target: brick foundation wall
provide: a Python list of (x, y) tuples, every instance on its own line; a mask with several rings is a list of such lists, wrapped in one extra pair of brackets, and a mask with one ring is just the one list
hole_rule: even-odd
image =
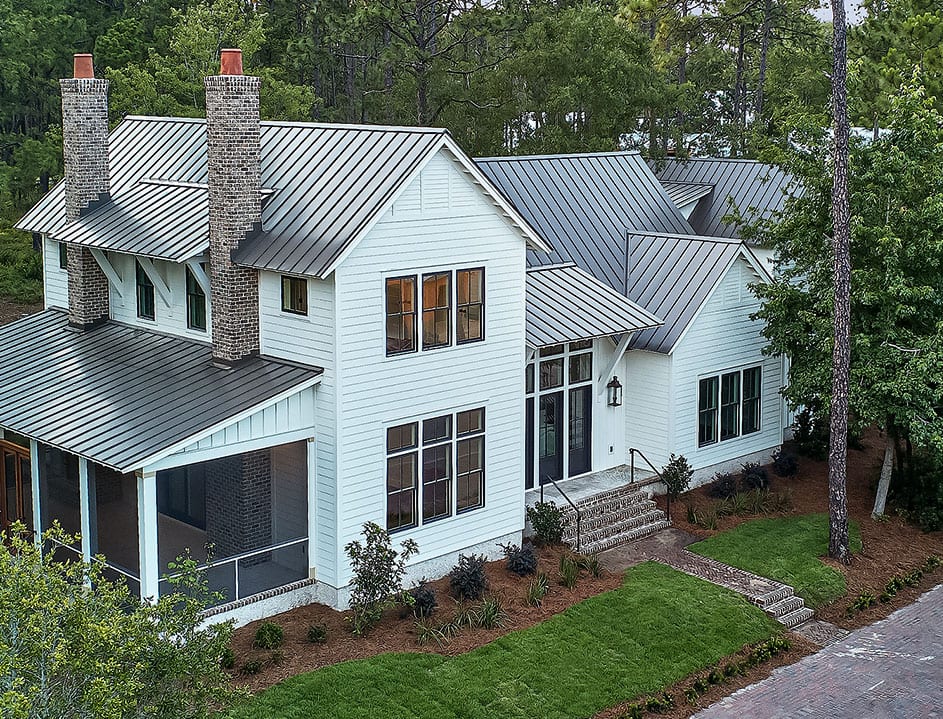
[(220, 75), (206, 78), (207, 153), (209, 196), (210, 271), (212, 309), (212, 337), (214, 356), (221, 363), (231, 363), (259, 352), (259, 303), (257, 270), (234, 265), (231, 260), (232, 253), (261, 222), (259, 78), (240, 75)]
[(205, 471), (206, 481), (206, 542), (215, 546), (214, 557), (222, 558), (270, 545), (272, 541), (272, 475), (270, 450), (260, 450), (207, 463)]
[[(93, 78), (73, 78), (60, 80), (62, 98), (66, 217), (71, 221), (76, 219), (89, 205), (107, 196), (110, 184), (108, 145), (108, 80)], [(68, 246), (69, 304), (69, 321), (72, 326), (83, 328), (102, 322), (109, 317), (109, 288), (107, 278), (86, 248)]]

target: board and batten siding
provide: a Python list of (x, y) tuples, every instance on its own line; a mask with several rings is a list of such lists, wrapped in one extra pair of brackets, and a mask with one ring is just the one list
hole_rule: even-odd
[[(725, 463), (762, 451), (770, 451), (782, 444), (782, 399), (779, 392), (783, 383), (781, 358), (762, 354), (766, 341), (760, 333), (763, 322), (750, 320), (750, 314), (759, 309), (760, 304), (747, 285), (759, 280), (752, 267), (741, 257), (731, 266), (685, 334), (673, 350), (673, 384), (675, 392), (675, 409), (673, 443), (675, 453), (684, 455), (696, 470)], [(698, 448), (697, 437), (698, 382), (700, 378), (755, 366), (762, 366), (761, 429), (757, 432)]]
[[(409, 536), (417, 541), (420, 553), (412, 562), (431, 560), (524, 529), (524, 431), (523, 382), (525, 311), (525, 240), (444, 150), (427, 164), (417, 185), (415, 181), (336, 270), (338, 351), (337, 358), (343, 399), (339, 412), (338, 483), (339, 489), (337, 551), (341, 586), (350, 580), (349, 565), (342, 547), (360, 536), (364, 522), (386, 523), (386, 429), (392, 425), (478, 407), (486, 408), (484, 507), (394, 534), (395, 543)], [(485, 270), (485, 341), (445, 348), (390, 357), (385, 354), (385, 277), (483, 266)]]
[(318, 546), (313, 552), (318, 578), (333, 585), (337, 579), (337, 561), (336, 496), (338, 388), (335, 355), (335, 281), (333, 276), (323, 280), (307, 278), (308, 300), (308, 315), (300, 315), (283, 312), (281, 308), (281, 275), (263, 270), (260, 274), (260, 347), (263, 354), (322, 367), (325, 371), (316, 389), (314, 422), (317, 453), (317, 534)]
[(186, 265), (158, 260), (152, 261), (157, 272), (163, 278), (171, 293), (171, 301), (169, 307), (155, 287), (155, 320), (150, 320), (137, 317), (136, 273), (135, 256), (119, 253), (105, 253), (112, 266), (121, 278), (122, 296), (110, 284), (110, 314), (112, 319), (152, 330), (207, 342), (211, 342), (212, 313), (211, 300), (208, 294), (206, 299), (207, 317), (207, 331), (195, 330), (187, 328)]
[(44, 304), (47, 309), (52, 307), (68, 309), (68, 271), (59, 267), (59, 243), (44, 236), (43, 245)]
[(631, 349), (624, 358), (623, 401), (625, 408), (626, 460), (629, 448), (638, 448), (657, 468), (664, 466), (671, 451), (672, 409), (673, 402), (672, 373), (672, 359), (670, 355)]

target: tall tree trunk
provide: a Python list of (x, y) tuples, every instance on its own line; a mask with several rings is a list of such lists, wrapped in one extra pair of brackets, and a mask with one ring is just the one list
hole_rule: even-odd
[(885, 450), (883, 463), (872, 513), (872, 518), (879, 518), (883, 516), (885, 512), (887, 496), (894, 466), (896, 443), (894, 436), (891, 431), (891, 425), (889, 422), (885, 436)]
[(731, 140), (731, 155), (736, 158), (741, 154), (742, 134), (742, 127), (741, 123), (742, 109), (746, 102), (744, 77), (745, 71), (745, 27), (740, 23), (736, 67), (733, 115), (734, 125)]
[(761, 120), (763, 110), (768, 53), (771, 30), (772, 0), (766, 0), (764, 10), (758, 71), (757, 90), (757, 94), (755, 106), (756, 117), (754, 121)]
[(848, 179), (850, 129), (847, 102), (847, 39), (846, 20), (843, 0), (831, 0), (833, 16), (833, 66), (831, 82), (834, 135), (832, 205), (834, 272), (834, 332), (832, 398), (830, 418), (829, 477), (829, 556), (844, 563), (850, 562), (846, 483), (847, 479), (847, 457), (850, 359), (850, 295), (851, 273), (850, 240), (850, 205)]

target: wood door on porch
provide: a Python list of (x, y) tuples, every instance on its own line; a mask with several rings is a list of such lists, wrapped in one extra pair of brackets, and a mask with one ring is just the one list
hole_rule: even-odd
[(21, 521), (31, 532), (33, 529), (32, 513), (33, 507), (30, 454), (26, 448), (4, 441), (0, 441), (0, 486), (2, 490), (0, 497), (0, 531), (6, 531), (14, 522)]

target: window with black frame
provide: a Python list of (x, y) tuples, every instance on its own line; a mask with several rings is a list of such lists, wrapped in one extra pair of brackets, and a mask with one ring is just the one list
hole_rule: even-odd
[(416, 278), (412, 276), (404, 277), (390, 278), (386, 280), (386, 355), (392, 355), (413, 352), (417, 349), (416, 302)]
[(449, 346), (451, 342), (451, 290), (450, 285), (451, 275), (448, 271), (439, 273), (427, 274), (422, 275), (422, 295), (423, 301), (422, 316), (423, 338), (422, 346), (424, 350)]
[(207, 326), (207, 310), (206, 295), (202, 287), (191, 269), (187, 266), (186, 271), (186, 292), (187, 314), (187, 325), (189, 329), (197, 330), (206, 332)]
[(140, 262), (136, 261), (136, 293), (137, 317), (150, 320), (155, 320), (156, 315), (155, 310), (155, 289), (153, 283), (142, 266)]
[(484, 339), (484, 268), (477, 268), (457, 271), (456, 275), (457, 295), (456, 299), (457, 309), (457, 342), (460, 344)]

